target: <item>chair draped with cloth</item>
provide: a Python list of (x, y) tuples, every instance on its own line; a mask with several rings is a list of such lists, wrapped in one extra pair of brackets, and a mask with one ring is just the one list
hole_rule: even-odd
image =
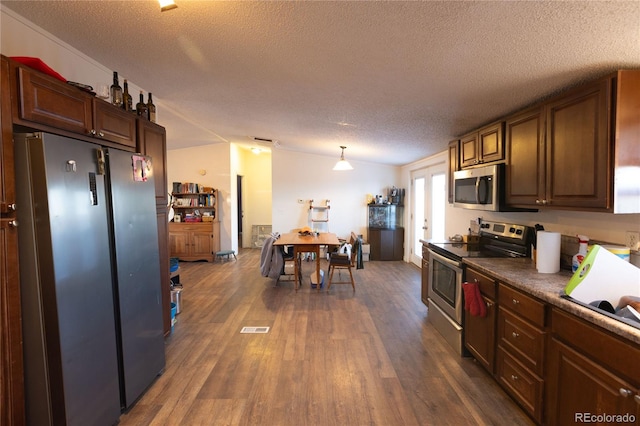
[[(336, 252), (330, 253), (329, 260), (327, 293), (330, 289), (332, 284), (350, 284), (355, 292), (355, 283), (352, 272), (351, 267), (356, 265), (358, 270), (363, 268), (361, 260), (361, 246), (363, 241), (353, 233), (351, 233), (349, 243), (351, 246), (351, 253), (344, 253)], [(349, 274), (349, 281), (339, 281), (333, 282), (333, 275), (336, 269), (346, 269)]]

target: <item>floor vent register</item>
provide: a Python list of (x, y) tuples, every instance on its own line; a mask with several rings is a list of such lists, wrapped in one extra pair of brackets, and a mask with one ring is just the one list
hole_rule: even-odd
[(248, 334), (261, 334), (268, 333), (270, 328), (271, 327), (243, 327), (241, 331), (241, 333)]

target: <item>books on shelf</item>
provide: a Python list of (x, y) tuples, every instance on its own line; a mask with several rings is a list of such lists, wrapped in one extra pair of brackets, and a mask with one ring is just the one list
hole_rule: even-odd
[(173, 193), (180, 194), (191, 194), (204, 193), (211, 194), (215, 192), (215, 189), (211, 187), (207, 187), (201, 184), (190, 182), (173, 182), (172, 187)]

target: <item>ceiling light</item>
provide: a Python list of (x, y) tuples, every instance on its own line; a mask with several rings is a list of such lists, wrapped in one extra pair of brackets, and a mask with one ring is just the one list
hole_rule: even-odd
[(252, 147), (251, 150), (253, 153), (257, 155), (261, 153), (263, 151), (260, 148), (256, 147)]
[(343, 146), (339, 146), (342, 150), (340, 159), (336, 164), (333, 169), (333, 170), (340, 171), (349, 170), (353, 170), (353, 168), (347, 160), (345, 160), (344, 155), (344, 150), (347, 147)]
[(177, 8), (177, 6), (173, 0), (159, 0), (159, 3), (161, 8), (161, 12), (163, 12)]

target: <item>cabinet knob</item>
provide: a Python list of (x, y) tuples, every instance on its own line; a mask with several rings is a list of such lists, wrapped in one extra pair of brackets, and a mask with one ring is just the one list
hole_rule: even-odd
[(99, 137), (103, 138), (105, 136), (103, 132), (99, 132), (98, 135)]
[(512, 299), (512, 303), (515, 305), (518, 305), (519, 303), (520, 302), (516, 299)]
[(515, 332), (512, 332), (512, 336), (513, 338), (517, 338), (519, 337), (519, 333)]
[(10, 205), (9, 203), (7, 207), (9, 211), (16, 211), (16, 204), (14, 203), (11, 203)]
[(638, 394), (637, 393), (634, 397), (635, 402), (639, 404), (640, 404), (640, 395)]
[(624, 397), (628, 397), (632, 395), (633, 393), (632, 391), (624, 388), (620, 388), (619, 390), (619, 394)]
[(89, 135), (91, 136), (95, 136), (97, 132), (95, 131), (97, 130), (92, 129), (89, 131)]
[(535, 201), (536, 204), (542, 204), (541, 200), (537, 199)]
[(490, 302), (486, 302), (486, 306), (487, 308), (491, 308), (493, 305), (494, 304)]
[(13, 227), (14, 228), (18, 226), (18, 222), (15, 220), (11, 220), (8, 222), (8, 226), (11, 227)]
[(514, 381), (516, 381), (520, 378), (516, 375), (511, 375), (511, 379)]

